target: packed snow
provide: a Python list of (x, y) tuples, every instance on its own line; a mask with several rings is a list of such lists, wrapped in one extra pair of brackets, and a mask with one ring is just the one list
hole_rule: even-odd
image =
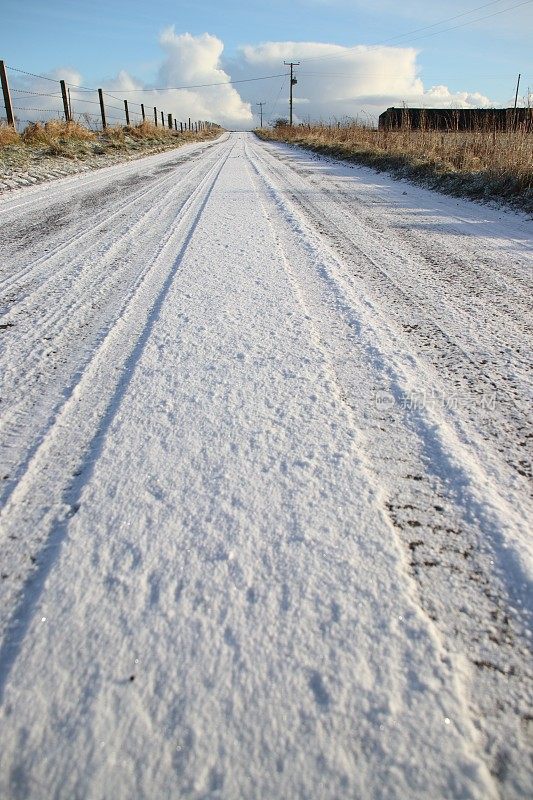
[(531, 647), (533, 548), (527, 525), (531, 515), (531, 304), (533, 224), (523, 216), (446, 196), (246, 134), (226, 134), (214, 141), (0, 195), (1, 370), (0, 795), (7, 798), (225, 798), (299, 800), (529, 797), (533, 791), (533, 693)]

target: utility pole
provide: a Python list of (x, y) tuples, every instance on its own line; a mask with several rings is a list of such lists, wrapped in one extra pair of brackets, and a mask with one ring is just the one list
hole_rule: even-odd
[(516, 110), (517, 106), (518, 93), (519, 89), (521, 75), (519, 73), (516, 87), (515, 99), (514, 104), (514, 110)]
[(262, 129), (263, 125), (263, 106), (267, 103), (263, 102), (257, 102), (256, 105), (258, 105), (260, 108), (260, 126)]
[(293, 86), (297, 84), (297, 79), (293, 75), (293, 70), (294, 66), (298, 66), (301, 62), (285, 62), (284, 60), (284, 65), (290, 66), (290, 96), (289, 100), (290, 104), (290, 111), (289, 124), (292, 128), (293, 120)]

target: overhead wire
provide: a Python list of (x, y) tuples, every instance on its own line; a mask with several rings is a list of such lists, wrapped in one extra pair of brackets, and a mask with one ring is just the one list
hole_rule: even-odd
[(269, 116), (269, 122), (272, 122), (274, 115), (276, 107), (284, 87), (285, 87), (286, 79), (287, 76), (285, 76), (284, 80), (283, 80), (277, 95), (276, 99), (273, 104), (272, 109)]
[(137, 89), (121, 90), (124, 93), (142, 92), (161, 91), (176, 91), (189, 89), (204, 88), (215, 86), (231, 85), (250, 82), (272, 79), (280, 77), (286, 77), (288, 73), (279, 73), (274, 75), (254, 77), (254, 78), (243, 79), (201, 84), (183, 86), (169, 87), (146, 87)]
[[(524, 1), (514, 5), (457, 25), (420, 36), (415, 37), (414, 41), (452, 31), (489, 18), (506, 13), (520, 7), (530, 4), (533, 0), (522, 0)], [(493, 5), (497, 2), (501, 2), (504, 0), (493, 0), (493, 2), (488, 3), (457, 15), (445, 19), (427, 26), (415, 29), (384, 40), (375, 44), (366, 46), (380, 46), (399, 39), (409, 37), (414, 33), (432, 28), (441, 25), (472, 13), (480, 9)], [(343, 48), (343, 53), (337, 53), (325, 54), (321, 56), (299, 57), (302, 63), (311, 61), (326, 60), (349, 57), (351, 51), (358, 49), (362, 45), (355, 45), (355, 46)]]

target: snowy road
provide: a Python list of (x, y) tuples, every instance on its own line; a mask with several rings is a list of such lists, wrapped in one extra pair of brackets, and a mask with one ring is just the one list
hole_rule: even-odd
[(18, 798), (255, 798), (259, 799), (526, 798), (533, 790), (533, 694), (531, 648), (533, 549), (526, 524), (531, 515), (531, 303), (533, 227), (525, 218), (440, 195), (240, 133), (0, 197), (1, 407), (0, 796)]

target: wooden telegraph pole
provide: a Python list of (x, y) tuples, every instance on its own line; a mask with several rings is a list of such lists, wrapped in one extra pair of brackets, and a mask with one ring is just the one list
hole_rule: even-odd
[(518, 95), (520, 82), (521, 76), (521, 74), (518, 74), (515, 97), (514, 104), (514, 110), (516, 110), (517, 106)]
[(263, 106), (267, 103), (263, 102), (259, 102), (255, 104), (260, 107), (260, 126), (262, 129), (263, 125)]
[(298, 66), (301, 62), (284, 62), (284, 65), (290, 66), (290, 95), (289, 99), (290, 109), (289, 125), (292, 126), (293, 124), (293, 86), (297, 84), (297, 80), (293, 74), (293, 70), (294, 66)]

